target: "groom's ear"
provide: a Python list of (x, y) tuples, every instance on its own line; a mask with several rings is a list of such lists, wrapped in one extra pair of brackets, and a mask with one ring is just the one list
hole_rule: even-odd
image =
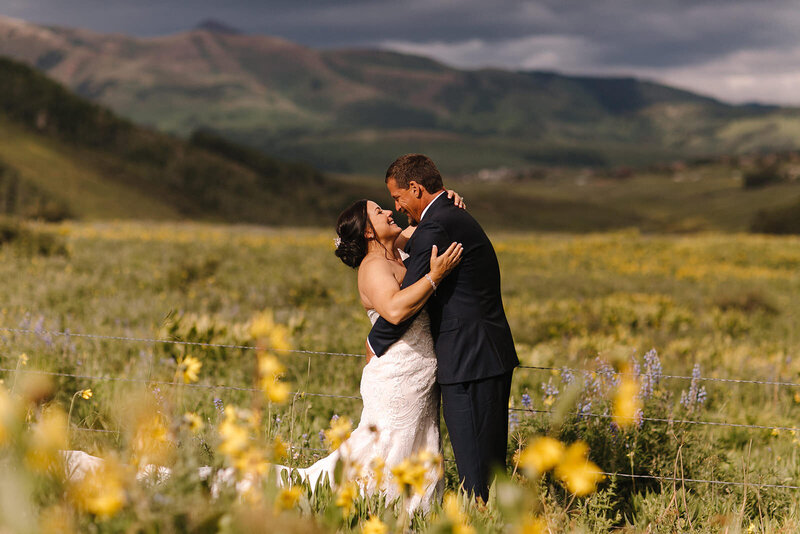
[(422, 196), (425, 190), (425, 188), (415, 181), (411, 180), (413, 181), (409, 181), (409, 188), (413, 196), (418, 199)]

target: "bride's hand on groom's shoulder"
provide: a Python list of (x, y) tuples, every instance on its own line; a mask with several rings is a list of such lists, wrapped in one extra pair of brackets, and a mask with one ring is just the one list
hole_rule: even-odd
[(446, 190), (448, 198), (453, 199), (454, 204), (462, 209), (466, 209), (466, 205), (462, 196), (453, 190)]

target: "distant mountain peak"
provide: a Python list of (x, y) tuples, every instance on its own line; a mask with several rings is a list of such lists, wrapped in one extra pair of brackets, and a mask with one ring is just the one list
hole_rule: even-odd
[(198, 24), (194, 29), (197, 30), (202, 30), (217, 33), (231, 35), (235, 35), (242, 34), (242, 31), (216, 19), (205, 19)]

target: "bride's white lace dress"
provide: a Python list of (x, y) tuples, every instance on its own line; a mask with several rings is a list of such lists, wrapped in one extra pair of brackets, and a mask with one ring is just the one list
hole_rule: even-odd
[[(385, 473), (379, 487), (368, 468), (363, 470), (366, 476), (361, 488), (362, 492), (372, 494), (378, 491), (383, 492), (389, 501), (399, 496), (399, 490), (392, 478), (391, 469), (413, 454), (426, 450), (436, 453), (441, 452), (439, 422), (439, 390), (436, 380), (436, 359), (427, 311), (419, 314), (403, 337), (389, 348), (383, 356), (372, 358), (363, 370), (360, 388), (363, 404), (360, 422), (347, 440), (334, 452), (307, 468), (294, 470), (313, 487), (326, 475), (333, 483), (333, 474), (337, 461), (345, 456), (349, 462), (367, 467), (377, 457), (385, 462)], [(443, 480), (439, 478), (428, 483), (422, 495), (415, 495), (406, 504), (410, 511), (420, 507), (427, 512), (433, 500), (440, 497), (443, 489)], [(368, 315), (373, 324), (380, 317), (375, 310), (369, 310)]]

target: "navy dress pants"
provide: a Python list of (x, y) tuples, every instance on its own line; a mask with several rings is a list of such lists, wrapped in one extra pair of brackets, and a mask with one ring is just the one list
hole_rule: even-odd
[(445, 421), (454, 452), (460, 479), (467, 491), (487, 500), (493, 469), (505, 469), (508, 437), (508, 413), (509, 399), (513, 370), (502, 375), (468, 382), (449, 384), (441, 384), (442, 408)]

